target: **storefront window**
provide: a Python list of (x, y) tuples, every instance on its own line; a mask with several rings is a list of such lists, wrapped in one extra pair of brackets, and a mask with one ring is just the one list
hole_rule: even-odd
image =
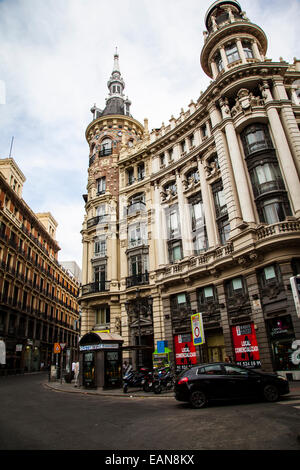
[(295, 334), (290, 314), (282, 317), (278, 317), (267, 321), (267, 327), (271, 346), (274, 369), (278, 371), (298, 370), (300, 369), (300, 365), (293, 364), (292, 359), (292, 355), (294, 351), (292, 348), (292, 344), (295, 339)]

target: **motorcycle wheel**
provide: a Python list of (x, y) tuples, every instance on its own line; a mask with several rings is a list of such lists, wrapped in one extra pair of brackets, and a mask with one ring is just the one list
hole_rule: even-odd
[(128, 386), (126, 383), (123, 387), (123, 393), (127, 393), (128, 391)]
[(149, 391), (150, 393), (150, 389), (151, 389), (148, 383), (145, 382), (143, 385), (143, 390), (148, 393)]
[(156, 394), (160, 394), (162, 392), (162, 388), (161, 384), (157, 383), (159, 384), (154, 384), (154, 393)]

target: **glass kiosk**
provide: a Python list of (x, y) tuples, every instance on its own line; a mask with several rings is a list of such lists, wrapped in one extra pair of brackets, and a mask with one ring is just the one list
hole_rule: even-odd
[(79, 343), (80, 362), (79, 385), (89, 389), (101, 387), (104, 389), (111, 388), (117, 388), (122, 386), (122, 347), (123, 341), (122, 337), (116, 334), (95, 332), (90, 332), (83, 336)]

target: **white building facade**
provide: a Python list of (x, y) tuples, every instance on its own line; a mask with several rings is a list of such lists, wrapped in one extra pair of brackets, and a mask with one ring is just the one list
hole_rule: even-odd
[[(105, 109), (92, 108), (93, 118), (86, 131), (90, 152), (85, 218), (82, 231), (83, 253), (81, 305), (82, 313), (82, 334), (92, 331), (109, 331), (121, 334), (128, 352), (124, 353), (135, 364), (151, 365), (152, 354), (161, 340), (171, 351), (171, 361), (180, 369), (194, 362), (219, 361), (228, 356), (237, 363), (290, 374), (295, 379), (300, 377), (299, 365), (292, 363), (293, 346), (300, 337), (300, 322), (292, 295), (290, 277), (300, 274), (300, 130), (300, 60), (290, 64), (284, 61), (276, 62), (266, 59), (267, 39), (262, 29), (249, 20), (238, 1), (215, 1), (205, 16), (206, 31), (200, 60), (203, 70), (213, 80), (206, 91), (177, 118), (172, 117), (168, 125), (149, 133), (147, 120), (143, 125), (130, 116), (130, 103), (123, 93), (125, 84), (121, 76), (117, 52), (114, 58), (114, 70), (108, 83), (109, 93)], [(205, 344), (195, 347), (192, 340), (191, 314), (201, 312), (203, 321)]]

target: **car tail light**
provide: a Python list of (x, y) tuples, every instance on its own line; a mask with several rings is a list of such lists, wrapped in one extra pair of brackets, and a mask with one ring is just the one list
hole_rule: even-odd
[(178, 385), (180, 385), (188, 382), (189, 378), (188, 380), (188, 377), (184, 377), (182, 378), (178, 381)]

